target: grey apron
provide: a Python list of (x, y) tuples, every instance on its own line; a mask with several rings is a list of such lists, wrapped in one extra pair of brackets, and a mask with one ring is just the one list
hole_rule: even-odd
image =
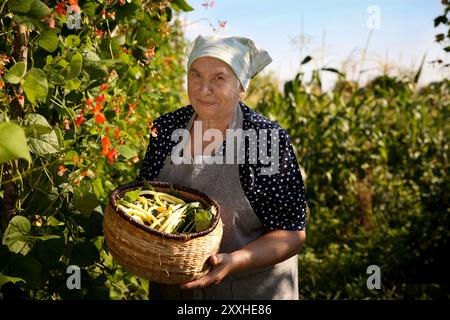
[[(265, 232), (260, 220), (254, 212), (241, 186), (238, 164), (207, 164), (173, 164), (169, 155), (157, 179), (157, 180), (187, 186), (201, 191), (217, 201), (221, 208), (224, 231), (219, 253), (229, 253), (240, 249), (261, 236)], [(178, 285), (166, 285), (151, 282), (149, 288), (149, 299), (205, 299), (209, 300), (226, 299), (244, 299), (248, 300), (255, 299), (267, 300), (274, 299), (298, 299), (298, 254), (289, 259), (270, 267), (240, 273), (229, 276), (216, 285), (203, 289), (181, 290)], [(242, 128), (243, 118), (240, 106), (238, 106), (229, 127), (233, 129)], [(186, 129), (191, 130), (196, 114), (194, 113), (188, 124)]]

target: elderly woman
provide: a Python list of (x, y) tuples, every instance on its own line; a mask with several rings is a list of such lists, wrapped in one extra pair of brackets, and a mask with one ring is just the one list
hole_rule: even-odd
[[(180, 285), (150, 284), (150, 299), (298, 299), (298, 253), (305, 240), (306, 216), (306, 205), (304, 185), (288, 134), (278, 124), (267, 119), (241, 102), (250, 80), (272, 61), (268, 53), (248, 38), (238, 37), (198, 36), (188, 49), (187, 81), (190, 104), (156, 119), (157, 137), (151, 138), (138, 179), (157, 180), (186, 186), (202, 191), (217, 201), (221, 208), (224, 231), (219, 253), (210, 257), (209, 261), (213, 267), (207, 275), (197, 280)], [(272, 166), (268, 168), (267, 158), (254, 160), (264, 153), (263, 142), (269, 146)], [(173, 133), (181, 128), (189, 133), (189, 139), (175, 140)], [(213, 132), (215, 148), (211, 148), (203, 136)], [(234, 161), (205, 161), (212, 157), (216, 160), (232, 153)], [(180, 150), (180, 142), (184, 161), (175, 161), (175, 150)], [(227, 134), (237, 130), (243, 133), (230, 138)], [(239, 149), (230, 140), (238, 141)]]

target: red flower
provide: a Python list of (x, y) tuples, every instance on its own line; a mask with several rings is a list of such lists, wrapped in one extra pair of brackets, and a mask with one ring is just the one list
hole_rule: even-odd
[(78, 4), (78, 0), (68, 0), (70, 6), (69, 8), (73, 11), (71, 11), (72, 13), (76, 12), (80, 12), (81, 10)]
[(44, 22), (47, 22), (50, 28), (53, 29), (54, 29), (56, 24), (55, 25), (55, 21), (53, 17), (54, 15), (55, 14), (51, 13), (49, 15), (44, 18)]
[(156, 138), (157, 136), (157, 129), (153, 122), (152, 123), (151, 117), (149, 120), (148, 118), (148, 123), (150, 130), (151, 135)]
[(70, 125), (70, 121), (69, 119), (65, 119), (64, 122), (65, 126), (65, 130), (71, 130)]
[(130, 103), (128, 104), (129, 112), (130, 113), (134, 113), (135, 111), (134, 112), (135, 105)]
[(103, 124), (106, 120), (106, 119), (103, 113), (99, 112), (97, 113), (96, 113), (95, 117), (95, 121), (99, 124)]
[(102, 10), (102, 19), (106, 19), (106, 10), (104, 7)]
[(172, 58), (170, 55), (169, 57), (165, 57), (162, 62), (163, 64), (167, 66), (171, 63), (172, 59)]
[(102, 103), (106, 101), (106, 96), (103, 94), (102, 94), (98, 96), (93, 100), (98, 103)]
[(120, 138), (120, 134), (121, 128), (117, 127), (116, 129), (115, 127), (114, 134), (115, 139), (119, 139)]
[(64, 15), (67, 15), (67, 13), (65, 9), (65, 3), (64, 1), (57, 3), (56, 11), (60, 17)]
[(94, 109), (94, 114), (95, 114), (99, 113), (102, 108), (102, 106), (99, 102), (98, 105), (97, 103)]
[(102, 30), (98, 29), (96, 32), (98, 37), (101, 38), (103, 37), (104, 32)]
[(117, 161), (117, 159), (120, 154), (117, 152), (116, 148), (114, 148), (110, 149), (110, 150), (106, 156), (107, 157), (110, 164), (112, 164), (116, 159)]
[(74, 122), (75, 120), (75, 125), (78, 129), (86, 120), (86, 118), (84, 116), (85, 114), (83, 109), (80, 114), (81, 115), (76, 116)]
[(110, 139), (107, 137), (102, 137), (101, 140), (102, 151), (102, 155), (107, 155), (111, 144)]
[(101, 84), (100, 89), (101, 91), (105, 91), (103, 90), (107, 89), (107, 85), (105, 84)]
[(59, 176), (63, 176), (65, 172), (66, 170), (67, 172), (67, 168), (64, 167), (64, 165), (60, 165), (58, 168), (58, 174)]
[(145, 55), (148, 59), (150, 59), (154, 57), (155, 55), (155, 51), (156, 43), (153, 43), (152, 47), (150, 49), (146, 50)]

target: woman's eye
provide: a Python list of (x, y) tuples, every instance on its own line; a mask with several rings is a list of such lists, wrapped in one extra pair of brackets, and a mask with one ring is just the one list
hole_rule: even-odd
[(216, 79), (219, 80), (224, 80), (226, 79), (222, 76), (217, 76)]

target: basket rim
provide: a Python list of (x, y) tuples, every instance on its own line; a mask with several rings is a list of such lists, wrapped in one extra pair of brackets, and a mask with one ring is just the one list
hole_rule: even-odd
[[(204, 236), (210, 233), (215, 229), (219, 222), (221, 217), (221, 212), (220, 207), (216, 201), (204, 193), (198, 190), (180, 185), (171, 183), (153, 180), (138, 180), (118, 187), (111, 193), (109, 202), (119, 216), (128, 222), (150, 234), (156, 235), (160, 237), (168, 239), (184, 241)], [(171, 234), (159, 231), (136, 221), (124, 211), (117, 206), (116, 199), (117, 195), (122, 192), (144, 186), (145, 182), (155, 187), (159, 187), (173, 189), (194, 194), (203, 198), (207, 202), (216, 207), (217, 212), (210, 226), (206, 229), (200, 232), (190, 233)]]

